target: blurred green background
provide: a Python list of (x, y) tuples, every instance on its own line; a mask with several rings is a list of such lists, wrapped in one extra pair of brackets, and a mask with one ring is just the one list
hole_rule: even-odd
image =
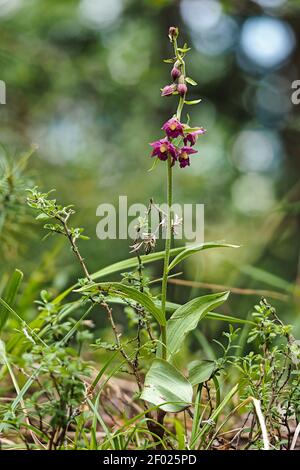
[[(36, 183), (45, 191), (56, 187), (56, 197), (65, 204), (75, 203), (77, 223), (84, 228), (92, 240), (80, 244), (91, 271), (128, 257), (131, 243), (125, 240), (98, 240), (96, 236), (96, 207), (103, 202), (117, 204), (119, 195), (128, 195), (129, 201), (147, 204), (152, 196), (157, 203), (165, 200), (165, 167), (162, 163), (149, 173), (151, 164), (149, 143), (162, 135), (160, 129), (163, 122), (172, 115), (176, 107), (176, 98), (160, 98), (160, 88), (169, 82), (169, 66), (161, 61), (172, 53), (166, 30), (171, 25), (179, 25), (182, 40), (186, 40), (193, 49), (187, 58), (188, 74), (200, 84), (189, 92), (191, 99), (202, 99), (201, 105), (188, 108), (193, 125), (205, 126), (207, 134), (198, 140), (199, 157), (194, 157), (191, 168), (175, 171), (174, 202), (205, 203), (205, 240), (224, 240), (243, 246), (238, 250), (222, 250), (194, 256), (182, 266), (181, 279), (255, 290), (270, 290), (282, 294), (277, 298), (268, 297), (283, 318), (295, 324), (295, 334), (300, 333), (299, 300), (300, 272), (300, 209), (299, 108), (291, 102), (293, 80), (300, 79), (299, 60), (300, 0), (217, 1), (211, 0), (0, 0), (0, 77), (7, 85), (7, 104), (0, 106), (1, 172), (5, 171), (5, 157), (13, 166), (34, 142), (39, 148), (28, 161), (27, 167), (19, 182), (22, 201), (24, 188)], [(47, 286), (55, 293), (82, 275), (64, 241), (55, 239), (42, 241), (43, 231), (30, 214), (21, 208), (12, 216), (4, 214), (10, 202), (5, 199), (6, 186), (1, 185), (1, 220), (0, 273), (4, 278), (15, 266), (24, 271), (30, 290), (28, 296), (33, 301), (42, 287)], [(260, 297), (260, 293), (234, 293), (224, 309), (226, 313), (245, 317)], [(191, 296), (211, 291), (211, 286), (188, 287), (169, 285), (170, 300), (182, 302)], [(159, 278), (161, 266), (158, 262), (152, 269), (152, 274)], [(222, 329), (222, 325), (211, 324), (208, 329)]]

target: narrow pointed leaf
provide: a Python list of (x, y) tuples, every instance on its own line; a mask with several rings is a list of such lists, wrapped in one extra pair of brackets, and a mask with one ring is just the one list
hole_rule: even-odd
[[(91, 277), (94, 281), (110, 275), (121, 271), (125, 271), (128, 269), (133, 268), (137, 266), (137, 259), (134, 255), (133, 257), (114, 263), (99, 270), (92, 274)], [(153, 253), (146, 255), (141, 255), (141, 260), (144, 265), (153, 262), (163, 259), (165, 255), (164, 250), (159, 252)], [(76, 285), (71, 286), (56, 297), (53, 301), (54, 304), (58, 304), (78, 286), (78, 284), (74, 284)], [(183, 251), (186, 250), (186, 246), (170, 249), (170, 256), (176, 256)]]
[(198, 100), (185, 101), (184, 103), (187, 105), (195, 105), (200, 103), (201, 101), (201, 99), (196, 99)]
[[(217, 321), (221, 321), (232, 324), (255, 325), (255, 322), (245, 319), (214, 312), (209, 311), (205, 316), (206, 319), (216, 320)], [(182, 305), (176, 303), (170, 302), (166, 302), (166, 311), (172, 313)], [(117, 304), (121, 304), (126, 305), (125, 301), (118, 297), (108, 297), (107, 300), (108, 303)], [(161, 309), (161, 302), (155, 299), (155, 304)]]
[(207, 243), (203, 243), (198, 245), (194, 245), (186, 247), (185, 250), (183, 250), (173, 259), (168, 268), (168, 272), (173, 269), (176, 265), (188, 257), (198, 252), (213, 248), (239, 248), (237, 247), (239, 246), (221, 242), (209, 242)]
[(260, 268), (255, 267), (250, 265), (245, 265), (237, 268), (243, 273), (244, 273), (253, 279), (258, 280), (256, 281), (262, 282), (276, 288), (281, 289), (287, 292), (292, 293), (294, 292), (295, 286), (291, 283), (282, 278)]
[[(127, 259), (119, 262), (117, 262), (99, 270), (91, 275), (92, 279), (96, 280), (105, 276), (131, 268), (137, 266), (138, 262), (136, 256)], [(142, 263), (145, 264), (163, 259), (165, 255), (165, 251), (159, 251), (161, 252), (152, 253), (148, 255), (142, 255), (141, 258)], [(185, 250), (187, 250), (185, 246), (181, 247), (175, 248), (170, 251), (170, 256), (176, 256)]]
[(182, 53), (185, 53), (191, 50), (192, 49), (188, 47), (184, 47), (182, 48), (178, 47), (178, 48), (177, 50)]
[(188, 83), (193, 86), (197, 86), (197, 82), (192, 79), (193, 78), (187, 77), (185, 79), (187, 83)]
[[(18, 292), (21, 282), (23, 278), (23, 273), (16, 269), (12, 275), (9, 279), (7, 283), (2, 296), (2, 300), (11, 307), (13, 307), (15, 302), (16, 296)], [(9, 316), (9, 312), (4, 305), (0, 305), (0, 333), (4, 326)]]
[[(223, 410), (238, 390), (240, 384), (236, 384), (227, 394), (222, 401), (213, 412), (211, 416), (210, 415), (210, 420), (216, 422), (217, 419)], [(210, 425), (212, 424), (206, 423), (199, 431), (190, 444), (191, 449), (194, 449), (198, 439), (206, 433)]]
[[(125, 260), (118, 262), (114, 263), (99, 270), (92, 274), (91, 277), (94, 281), (118, 272), (126, 270), (137, 266), (137, 261), (136, 257), (132, 257)], [(183, 258), (184, 259), (191, 254), (210, 248), (219, 247), (233, 247), (237, 248), (237, 245), (231, 245), (223, 243), (215, 242), (210, 242), (202, 244), (188, 247), (184, 246), (171, 249), (170, 254), (171, 257), (175, 257), (174, 262), (178, 257), (178, 256), (184, 253)], [(146, 255), (141, 255), (141, 260), (144, 265), (153, 262), (158, 261), (164, 258), (165, 252), (161, 251), (159, 252), (153, 253)], [(71, 293), (78, 284), (77, 284), (70, 287), (56, 297), (53, 302), (56, 303), (60, 303), (67, 295)], [(169, 270), (173, 268), (177, 264), (181, 261), (181, 259), (173, 265)], [(196, 250), (191, 252), (190, 250)]]

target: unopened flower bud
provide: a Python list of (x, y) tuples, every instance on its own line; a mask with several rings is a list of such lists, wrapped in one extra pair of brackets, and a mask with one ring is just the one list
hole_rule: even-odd
[(172, 84), (173, 85), (168, 85), (164, 87), (161, 91), (161, 96), (169, 96), (173, 94), (176, 90), (176, 85)]
[(181, 76), (181, 72), (180, 69), (175, 66), (172, 68), (171, 75), (174, 81), (180, 77)]
[(168, 36), (169, 36), (171, 42), (173, 42), (175, 38), (176, 39), (177, 39), (179, 32), (178, 28), (173, 26), (169, 28), (169, 32)]
[(185, 83), (179, 83), (177, 86), (177, 90), (179, 94), (179, 95), (183, 97), (187, 92), (187, 87)]

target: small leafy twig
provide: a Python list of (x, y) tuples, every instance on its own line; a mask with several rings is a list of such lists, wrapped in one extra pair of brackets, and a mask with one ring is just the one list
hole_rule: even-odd
[[(44, 225), (44, 228), (48, 230), (49, 234), (56, 233), (63, 235), (67, 238), (71, 246), (73, 252), (80, 264), (86, 278), (91, 283), (93, 282), (85, 261), (81, 254), (77, 244), (77, 239), (86, 239), (88, 238), (82, 235), (84, 229), (78, 228), (70, 227), (68, 223), (70, 218), (75, 212), (71, 206), (64, 207), (58, 204), (56, 199), (50, 199), (48, 195), (52, 192), (42, 193), (38, 191), (38, 188), (29, 189), (29, 195), (27, 198), (27, 202), (30, 207), (39, 211), (37, 218), (44, 220), (53, 219), (59, 223), (57, 224), (48, 223)], [(136, 361), (129, 358), (120, 340), (120, 335), (117, 329), (113, 316), (112, 308), (111, 308), (100, 294), (96, 302), (94, 297), (90, 298), (91, 302), (98, 303), (106, 310), (116, 342), (118, 349), (132, 370), (136, 380), (139, 390), (142, 391), (142, 383), (136, 365)]]

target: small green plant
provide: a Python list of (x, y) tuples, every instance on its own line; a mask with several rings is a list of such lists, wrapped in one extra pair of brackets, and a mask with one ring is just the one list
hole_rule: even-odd
[[(240, 382), (241, 398), (245, 399), (251, 395), (259, 401), (268, 431), (271, 445), (278, 449), (289, 449), (292, 443), (292, 429), (294, 423), (298, 423), (300, 415), (299, 399), (300, 383), (299, 368), (300, 348), (291, 333), (292, 325), (284, 325), (277, 315), (275, 309), (264, 299), (256, 306), (253, 315), (255, 324), (249, 332), (248, 345), (255, 345), (255, 349), (243, 357), (236, 357), (235, 364), (241, 375)], [(250, 424), (248, 447), (263, 447), (259, 430), (255, 429), (258, 419), (253, 415), (250, 420), (251, 411), (248, 420)]]

